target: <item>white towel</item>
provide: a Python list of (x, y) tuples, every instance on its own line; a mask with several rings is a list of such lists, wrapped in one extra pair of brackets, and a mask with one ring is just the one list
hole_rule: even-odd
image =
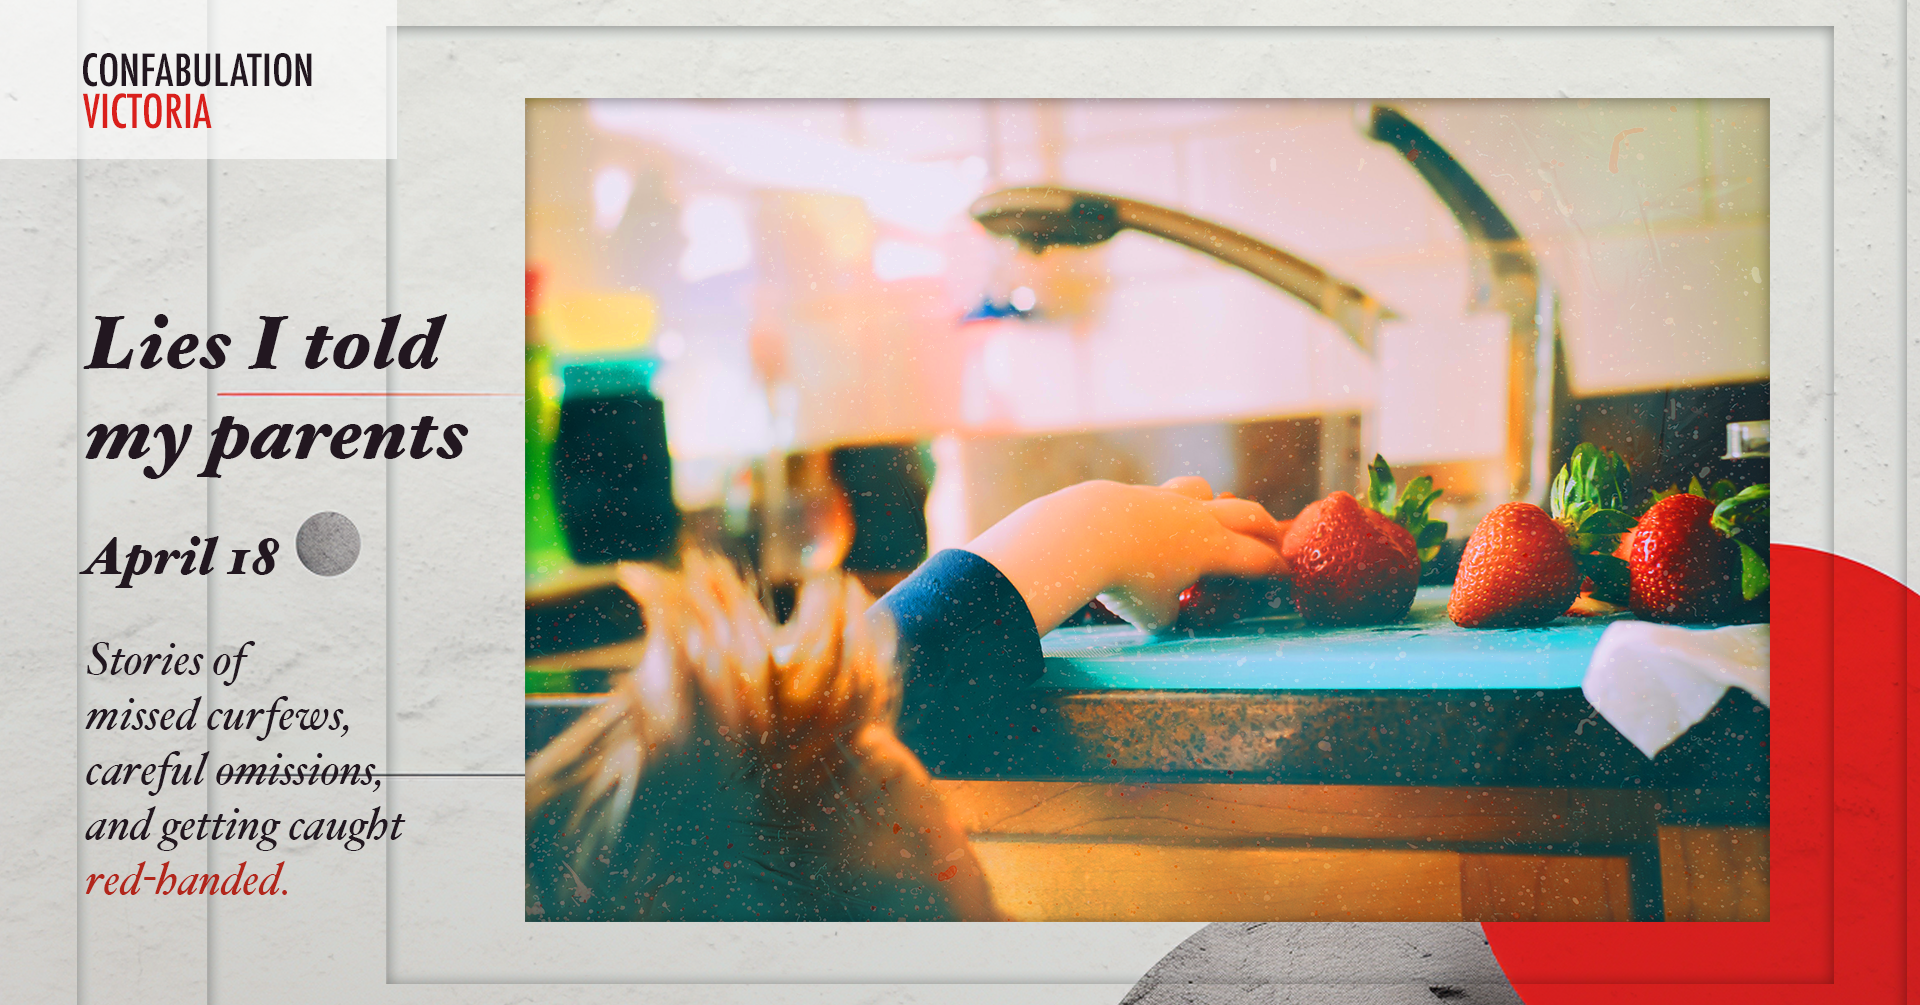
[(1582, 687), (1587, 699), (1600, 714), (1650, 758), (1706, 715), (1731, 685), (1746, 690), (1764, 705), (1770, 705), (1770, 638), (1768, 625), (1744, 625), (1713, 629), (1695, 629), (1624, 620), (1606, 628), (1594, 652)]

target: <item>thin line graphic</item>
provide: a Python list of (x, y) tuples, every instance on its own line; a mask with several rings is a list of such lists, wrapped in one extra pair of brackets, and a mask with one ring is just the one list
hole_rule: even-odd
[(401, 391), (223, 391), (216, 394), (221, 397), (378, 397), (382, 398), (401, 397), (471, 397), (488, 396), (519, 397), (524, 396), (524, 392)]
[(525, 771), (520, 772), (494, 773), (462, 772), (438, 773), (396, 773), (372, 774), (364, 777), (394, 778), (399, 777), (450, 778), (474, 777), (481, 778), (525, 778)]

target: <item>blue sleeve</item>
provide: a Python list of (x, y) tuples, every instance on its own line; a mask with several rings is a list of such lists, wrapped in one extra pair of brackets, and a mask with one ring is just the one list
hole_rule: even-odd
[(1042, 675), (1043, 665), (1039, 636), (1025, 600), (997, 568), (973, 553), (955, 549), (939, 552), (881, 599), (874, 610), (890, 614), (898, 628), (903, 694), (899, 734), (936, 771), (941, 754), (970, 738), (991, 707)]

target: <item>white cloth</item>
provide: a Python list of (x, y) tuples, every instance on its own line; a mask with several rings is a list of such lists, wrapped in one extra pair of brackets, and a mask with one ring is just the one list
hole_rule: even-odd
[(1624, 620), (1606, 628), (1593, 654), (1582, 686), (1586, 698), (1600, 714), (1650, 758), (1706, 715), (1730, 686), (1745, 689), (1764, 705), (1770, 705), (1770, 637), (1768, 625), (1745, 625), (1711, 629), (1694, 629)]

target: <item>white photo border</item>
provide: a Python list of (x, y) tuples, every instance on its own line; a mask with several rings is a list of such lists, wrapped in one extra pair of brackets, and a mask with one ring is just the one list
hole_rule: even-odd
[[(1778, 539), (1855, 558), (1898, 577), (1906, 564), (1901, 482), (1905, 404), (1899, 320), (1887, 314), (1902, 275), (1887, 228), (1904, 229), (1898, 150), (1856, 127), (1897, 106), (1899, 95), (1841, 65), (1835, 46), (1871, 46), (1859, 27), (1211, 28), (787, 28), (399, 27), (397, 159), (389, 188), (393, 306), (456, 302), (486, 319), (487, 361), (467, 381), (507, 387), (520, 380), (522, 232), (525, 100), (534, 98), (857, 97), (1765, 98), (1770, 102), (1772, 331)], [(979, 983), (1098, 986), (1107, 1001), (1198, 925), (842, 926), (811, 925), (533, 926), (521, 921), (520, 793), (475, 785), (395, 792), (503, 830), (482, 843), (471, 832), (418, 842), (390, 858), (388, 978), (397, 983), (642, 983), (688, 987), (703, 981), (790, 985), (951, 986)], [(428, 737), (434, 723), (398, 720), (407, 703), (404, 676), (389, 714), (394, 771), (500, 770), (518, 758), (519, 705), (489, 691), (448, 717), (506, 740), (484, 766), (439, 763), (451, 737)], [(459, 563), (479, 602), (520, 577), (518, 510), (491, 521)], [(437, 630), (484, 634), (490, 665), (470, 668), (480, 676), (518, 681), (518, 611), (501, 608), (493, 627), (466, 613)], [(451, 599), (434, 597), (392, 610), (403, 636), (440, 619)], [(430, 246), (420, 235), (443, 224), (460, 236), (460, 269), (442, 260), (416, 270)], [(518, 490), (519, 468), (502, 463), (468, 471), (488, 494)], [(1873, 479), (1876, 505), (1850, 505), (1829, 487), (1846, 478)], [(447, 563), (447, 554), (412, 556), (404, 545), (394, 552), (396, 577), (411, 560)], [(1858, 104), (1837, 120), (1833, 102), (1850, 93)], [(1854, 439), (1836, 452), (1834, 429)], [(403, 521), (410, 491), (398, 489)]]

